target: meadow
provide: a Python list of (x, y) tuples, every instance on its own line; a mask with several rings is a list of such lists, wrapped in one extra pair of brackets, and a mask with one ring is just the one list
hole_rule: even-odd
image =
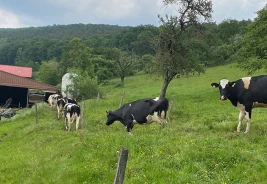
[[(114, 79), (106, 86), (101, 87), (106, 96), (97, 101), (94, 99), (85, 101), (85, 129), (75, 132), (73, 127), (71, 132), (65, 132), (64, 127), (64, 121), (56, 119), (56, 110), (51, 111), (47, 104), (38, 103), (38, 125), (35, 121), (35, 108), (20, 110), (13, 118), (0, 120), (0, 183), (35, 183), (41, 183), (71, 184), (75, 183), (106, 184), (113, 183), (116, 171), (118, 158), (117, 151), (122, 147), (129, 149), (129, 154), (124, 183), (129, 184), (182, 184), (191, 183), (234, 184), (267, 183), (267, 143), (266, 139), (267, 131), (267, 116), (266, 109), (253, 109), (250, 133), (244, 134), (246, 123), (243, 121), (242, 132), (236, 133), (239, 111), (231, 105), (230, 101), (219, 102), (219, 91), (209, 86), (213, 82), (218, 82), (223, 78), (234, 80), (247, 75), (233, 64), (229, 65), (208, 68), (204, 74), (174, 79), (169, 85), (166, 96), (170, 101), (174, 97), (174, 103), (170, 117), (170, 121), (164, 128), (155, 123), (148, 125), (135, 125), (132, 131), (132, 136), (127, 134), (125, 128), (120, 122), (116, 122), (110, 126), (106, 126), (106, 110), (114, 110), (119, 107), (121, 96), (125, 92), (124, 103), (143, 98), (158, 96), (162, 85), (162, 80), (158, 79), (151, 75), (141, 74), (125, 78), (125, 86), (119, 86), (120, 79)], [(254, 75), (263, 74), (265, 72), (259, 72)]]

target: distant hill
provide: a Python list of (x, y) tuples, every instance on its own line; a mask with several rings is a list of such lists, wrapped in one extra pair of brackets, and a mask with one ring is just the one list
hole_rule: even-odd
[(0, 28), (0, 39), (3, 40), (9, 39), (7, 40), (12, 41), (27, 39), (36, 39), (40, 38), (51, 39), (70, 39), (74, 37), (85, 38), (91, 37), (92, 36), (96, 36), (107, 35), (117, 33), (117, 32), (122, 30), (126, 30), (131, 27), (114, 25), (96, 24), (71, 24), (69, 25), (56, 25), (40, 27), (17, 28)]

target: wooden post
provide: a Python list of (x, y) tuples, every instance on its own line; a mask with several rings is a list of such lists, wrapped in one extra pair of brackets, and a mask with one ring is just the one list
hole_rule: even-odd
[(37, 103), (35, 103), (35, 112), (36, 120), (36, 124), (38, 124), (38, 116)]
[(100, 98), (100, 93), (98, 93), (96, 101), (98, 102)]
[(117, 168), (116, 174), (114, 182), (114, 184), (123, 184), (125, 172), (127, 162), (128, 158), (128, 149), (126, 148), (121, 148), (119, 152), (119, 158)]
[(85, 107), (83, 97), (82, 98), (82, 121), (81, 125), (82, 127), (80, 128), (84, 129), (84, 113)]
[(123, 101), (125, 97), (125, 90), (124, 92), (121, 99), (120, 104), (119, 108), (120, 107), (121, 107), (123, 103)]

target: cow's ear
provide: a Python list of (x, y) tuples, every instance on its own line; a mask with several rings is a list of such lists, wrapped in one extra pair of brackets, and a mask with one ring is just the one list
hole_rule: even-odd
[(219, 84), (217, 83), (211, 83), (211, 86), (215, 88), (219, 87)]

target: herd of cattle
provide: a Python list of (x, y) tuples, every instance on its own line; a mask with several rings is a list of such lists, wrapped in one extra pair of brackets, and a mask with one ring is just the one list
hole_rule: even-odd
[(75, 120), (76, 122), (76, 131), (78, 130), (80, 117), (80, 107), (75, 99), (73, 99), (65, 97), (60, 97), (62, 96), (58, 94), (54, 94), (49, 96), (48, 101), (49, 104), (51, 109), (55, 108), (56, 105), (57, 109), (57, 119), (59, 120), (62, 115), (64, 117), (66, 130), (70, 131), (71, 125)]
[[(222, 79), (219, 83), (211, 83), (211, 86), (217, 88), (218, 86), (220, 93), (220, 100), (225, 100), (229, 99), (234, 106), (240, 111), (238, 120), (237, 132), (240, 132), (242, 120), (245, 118), (247, 122), (245, 133), (249, 133), (252, 109), (256, 107), (267, 107), (267, 75), (263, 75), (261, 76), (249, 77), (245, 77), (232, 82), (226, 79)], [(166, 117), (169, 105), (168, 99), (164, 98), (160, 98), (148, 98), (134, 101), (126, 104), (114, 111), (107, 111), (107, 120), (106, 125), (111, 125), (115, 121), (120, 121), (126, 128), (128, 133), (130, 133), (136, 123), (143, 124), (157, 122), (160, 124), (167, 124)], [(76, 120), (76, 132), (79, 126), (80, 112), (80, 108), (76, 101), (77, 100), (66, 98), (67, 97), (62, 98), (59, 94), (54, 94), (49, 97), (48, 102), (51, 108), (56, 106), (58, 111), (58, 119), (62, 116), (64, 117), (66, 126), (66, 130), (70, 131), (71, 124)]]

